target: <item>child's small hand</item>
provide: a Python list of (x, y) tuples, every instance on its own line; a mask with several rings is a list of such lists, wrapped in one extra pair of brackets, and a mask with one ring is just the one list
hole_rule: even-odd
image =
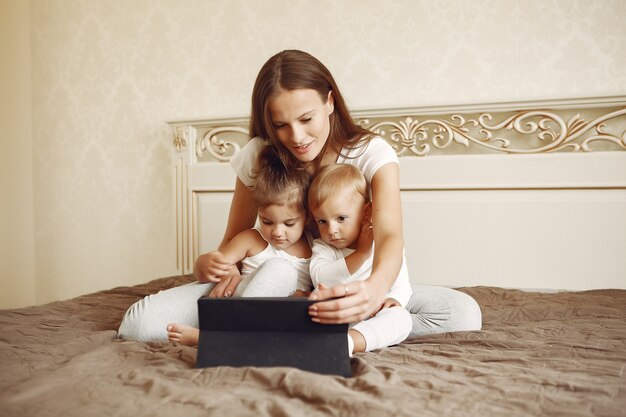
[(380, 308), (371, 315), (370, 318), (375, 316), (379, 312), (384, 309), (397, 306), (401, 306), (401, 305), (398, 301), (393, 298), (386, 298), (381, 305)]
[(370, 254), (372, 249), (373, 241), (374, 243), (373, 227), (371, 219), (371, 210), (370, 212), (371, 205), (367, 205), (366, 212), (361, 227), (359, 236), (357, 240), (357, 250), (363, 253)]
[(228, 259), (219, 251), (213, 251), (199, 257), (196, 266), (199, 273), (199, 281), (204, 282), (219, 282), (224, 278), (232, 274), (234, 266), (236, 268), (235, 263)]
[(383, 303), (380, 309), (380, 310), (396, 306), (401, 306), (401, 305), (396, 299), (392, 298), (386, 298)]

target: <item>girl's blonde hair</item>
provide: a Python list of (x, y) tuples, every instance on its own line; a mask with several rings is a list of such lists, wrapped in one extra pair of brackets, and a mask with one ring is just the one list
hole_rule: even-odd
[(352, 165), (344, 164), (332, 164), (321, 169), (317, 174), (311, 183), (308, 194), (308, 204), (310, 208), (316, 208), (323, 204), (329, 197), (337, 193), (338, 190), (347, 187), (351, 188), (363, 198), (365, 202), (369, 202), (368, 185), (364, 176), (358, 168)]
[(257, 163), (257, 167), (253, 175), (255, 180), (252, 190), (254, 199), (258, 208), (264, 208), (273, 205), (283, 205), (296, 208), (306, 214), (307, 212), (307, 193), (310, 182), (310, 174), (303, 170), (289, 171), (281, 159), (276, 149), (271, 146), (266, 146), (260, 154)]

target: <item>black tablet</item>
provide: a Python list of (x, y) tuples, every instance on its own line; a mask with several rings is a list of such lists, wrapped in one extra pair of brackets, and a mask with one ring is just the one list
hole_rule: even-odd
[(198, 300), (200, 334), (196, 367), (230, 366), (235, 367), (249, 366), (262, 367), (272, 367), (285, 366), (323, 374), (351, 376), (351, 370), (347, 339), (348, 324), (333, 325), (314, 323), (308, 313), (308, 307), (314, 302), (303, 298), (213, 298), (203, 297)]

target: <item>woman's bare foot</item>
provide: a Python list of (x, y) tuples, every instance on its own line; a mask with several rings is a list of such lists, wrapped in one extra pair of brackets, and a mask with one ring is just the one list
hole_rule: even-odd
[(171, 341), (180, 343), (184, 345), (191, 346), (197, 346), (199, 338), (199, 329), (183, 324), (172, 323), (167, 326), (168, 335), (168, 339)]

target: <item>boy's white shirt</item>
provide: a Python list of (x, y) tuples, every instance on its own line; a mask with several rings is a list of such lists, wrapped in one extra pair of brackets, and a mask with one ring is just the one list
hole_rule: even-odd
[[(318, 287), (320, 283), (332, 287), (345, 284), (356, 281), (362, 281), (368, 279), (371, 273), (373, 258), (373, 252), (354, 274), (350, 274), (347, 265), (345, 261), (345, 257), (353, 253), (354, 249), (338, 249), (320, 239), (314, 239), (312, 247), (312, 255), (310, 263), (311, 278), (315, 287)], [(405, 257), (403, 251), (403, 262), (399, 273), (391, 288), (385, 298), (392, 298), (396, 300), (405, 308), (412, 294), (412, 290), (409, 278)]]

